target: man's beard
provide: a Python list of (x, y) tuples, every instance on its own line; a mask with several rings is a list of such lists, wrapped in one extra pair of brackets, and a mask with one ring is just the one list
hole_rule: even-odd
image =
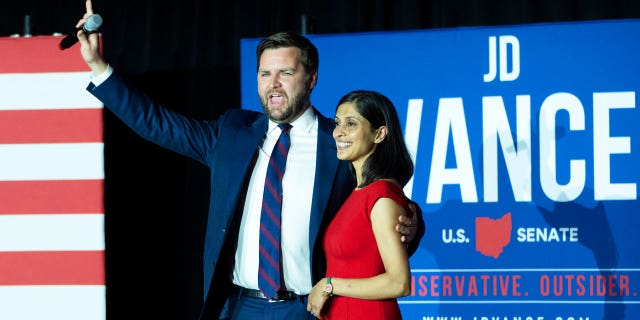
[(309, 93), (303, 92), (293, 97), (288, 103), (286, 107), (283, 111), (281, 115), (277, 116), (271, 113), (271, 111), (268, 106), (268, 93), (266, 96), (261, 98), (261, 101), (264, 113), (266, 114), (268, 118), (275, 122), (288, 122), (292, 120), (292, 118), (296, 117), (305, 109), (307, 101), (309, 101)]

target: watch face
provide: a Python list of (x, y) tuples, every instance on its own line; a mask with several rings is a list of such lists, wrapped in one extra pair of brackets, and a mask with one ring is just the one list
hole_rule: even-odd
[(328, 293), (331, 293), (332, 291), (332, 285), (328, 284), (327, 283), (324, 287), (324, 291)]

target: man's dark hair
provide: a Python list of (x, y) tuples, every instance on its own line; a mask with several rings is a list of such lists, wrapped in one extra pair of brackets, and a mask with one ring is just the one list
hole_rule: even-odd
[(305, 37), (295, 33), (289, 32), (281, 32), (272, 35), (262, 40), (256, 49), (257, 64), (257, 68), (259, 68), (260, 60), (262, 54), (265, 50), (272, 49), (295, 47), (300, 50), (300, 60), (308, 75), (318, 71), (319, 61), (319, 57), (317, 49), (311, 42), (310, 40)]

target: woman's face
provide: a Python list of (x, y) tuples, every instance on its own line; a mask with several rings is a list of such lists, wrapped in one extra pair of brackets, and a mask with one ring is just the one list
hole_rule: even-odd
[(377, 130), (373, 130), (369, 121), (367, 120), (358, 113), (354, 102), (348, 102), (338, 106), (335, 117), (335, 127), (333, 133), (337, 148), (337, 157), (342, 160), (352, 161), (355, 167), (360, 167), (367, 157), (372, 154), (376, 147), (376, 143)]

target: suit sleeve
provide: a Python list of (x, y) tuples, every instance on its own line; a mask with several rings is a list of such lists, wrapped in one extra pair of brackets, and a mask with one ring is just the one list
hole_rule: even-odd
[(209, 122), (192, 119), (157, 104), (144, 94), (126, 84), (124, 80), (114, 72), (108, 79), (98, 86), (91, 84), (87, 87), (88, 91), (102, 102), (111, 111), (128, 126), (139, 135), (145, 139), (168, 149), (206, 164), (207, 157), (216, 144), (218, 137), (218, 121)]

